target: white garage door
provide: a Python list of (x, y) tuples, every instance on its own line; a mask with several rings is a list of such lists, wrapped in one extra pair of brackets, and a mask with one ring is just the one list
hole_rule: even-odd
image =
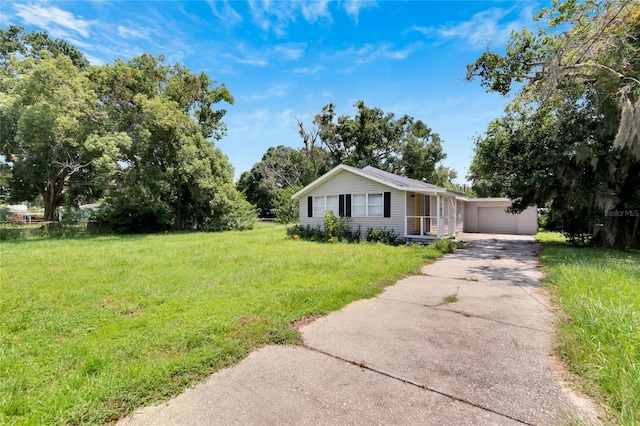
[(504, 207), (478, 207), (477, 212), (477, 219), (478, 227), (477, 232), (482, 233), (511, 234), (518, 234), (518, 216), (516, 215), (506, 213)]

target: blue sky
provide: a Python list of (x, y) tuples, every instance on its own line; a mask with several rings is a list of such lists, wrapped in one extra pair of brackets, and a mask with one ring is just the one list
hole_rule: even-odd
[(236, 177), (259, 161), (269, 146), (285, 145), (300, 148), (302, 143), (297, 131), (296, 116), (310, 126), (314, 115), (330, 102), (335, 104), (338, 114), (355, 115), (354, 103), (359, 100), (399, 116), (407, 114), (423, 121), (441, 136), (447, 157), (443, 163), (458, 170), (458, 182), (464, 182), (473, 154), (473, 138), (484, 131), (491, 120), (499, 116), (508, 100), (498, 95), (485, 93), (477, 81), (469, 83), (464, 80), (467, 64), (473, 62), (485, 49), (501, 50), (511, 31), (535, 27), (531, 17), (542, 5), (533, 1), (276, 1), (13, 1), (1, 0), (2, 28), (15, 23), (29, 31), (44, 30), (56, 38), (63, 38), (83, 51), (93, 64), (112, 63), (117, 57), (126, 60), (141, 53), (164, 54), (169, 63), (179, 62), (195, 72), (205, 71), (209, 76), (228, 87), (235, 100), (234, 105), (220, 105), (228, 111), (224, 120), (228, 128), (227, 136), (217, 144), (229, 158), (236, 170)]

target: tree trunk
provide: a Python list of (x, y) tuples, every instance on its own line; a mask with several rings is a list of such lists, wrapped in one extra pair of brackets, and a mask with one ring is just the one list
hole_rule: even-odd
[(54, 182), (47, 181), (45, 185), (44, 190), (39, 192), (43, 198), (45, 212), (44, 213), (44, 221), (58, 221), (58, 216), (56, 215), (56, 211), (59, 206), (62, 199), (62, 195), (56, 186)]
[(179, 201), (178, 204), (176, 208), (176, 214), (175, 221), (173, 227), (174, 229), (179, 230), (184, 230), (185, 226), (185, 222), (183, 216), (182, 209)]
[(605, 218), (603, 225), (595, 230), (593, 237), (593, 242), (598, 246), (610, 248), (614, 248), (620, 250), (627, 250), (632, 247), (636, 246), (640, 246), (640, 235), (638, 231), (637, 225), (640, 220), (640, 218), (634, 215), (638, 212), (634, 210), (626, 210), (623, 215)]
[(618, 231), (615, 221), (609, 218), (606, 218), (602, 226), (596, 228), (593, 237), (593, 243), (598, 246), (611, 248), (614, 247), (617, 239), (616, 235)]

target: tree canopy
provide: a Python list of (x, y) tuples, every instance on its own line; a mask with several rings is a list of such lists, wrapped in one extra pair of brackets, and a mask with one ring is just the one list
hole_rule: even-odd
[(476, 154), (469, 172), (479, 195), (506, 195), (514, 200), (512, 210), (519, 211), (529, 205), (548, 206), (553, 220), (571, 236), (588, 236), (594, 243), (622, 248), (640, 244), (640, 7), (637, 2), (617, 0), (579, 1), (554, 1), (552, 7), (542, 10), (535, 18), (547, 26), (536, 33), (526, 30), (512, 34), (504, 54), (486, 52), (468, 67), (467, 79), (480, 78), (481, 84), (489, 90), (504, 94), (516, 91), (516, 97), (505, 110), (505, 114), (491, 123), (485, 134), (476, 140)]
[(113, 64), (90, 66), (82, 54), (64, 41), (49, 39), (45, 33), (24, 34), (20, 27), (11, 27), (0, 34), (2, 61), (0, 95), (2, 134), (0, 151), (11, 171), (7, 176), (10, 198), (21, 201), (29, 201), (39, 194), (44, 200), (46, 220), (54, 220), (56, 209), (64, 203), (71, 205), (107, 198), (107, 206), (102, 213), (102, 220), (115, 229), (137, 231), (171, 228), (181, 229), (190, 228), (214, 230), (251, 228), (257, 217), (253, 207), (237, 191), (233, 183), (233, 169), (227, 158), (213, 143), (224, 136), (226, 129), (222, 119), (226, 111), (215, 107), (222, 102), (233, 104), (233, 98), (223, 83), (219, 85), (205, 73), (195, 74), (181, 64), (167, 65), (162, 58), (144, 54), (126, 61), (116, 60)]
[[(241, 174), (238, 184), (238, 189), (247, 195), (248, 200), (257, 206), (262, 217), (270, 217), (277, 206), (279, 194), (288, 188), (298, 188), (309, 183), (314, 179), (310, 172), (311, 167), (303, 149), (296, 149), (281, 145), (277, 147), (270, 147), (259, 162), (253, 165), (251, 170)], [(324, 167), (319, 170), (323, 174), (328, 168)]]
[(45, 220), (55, 220), (55, 212), (65, 196), (82, 195), (100, 196), (104, 190), (110, 173), (115, 169), (118, 135), (108, 135), (100, 130), (101, 113), (97, 97), (84, 73), (78, 69), (66, 55), (53, 57), (43, 50), (38, 58), (27, 57), (14, 67), (19, 78), (4, 87), (1, 103), (3, 131), (0, 146), (0, 152), (12, 166), (12, 197), (22, 200), (32, 200), (38, 195), (42, 196), (45, 208)]
[(254, 164), (251, 170), (242, 174), (238, 183), (238, 189), (245, 193), (248, 200), (257, 205), (262, 215), (267, 216), (274, 210), (287, 210), (287, 221), (291, 221), (291, 208), (287, 203), (285, 194), (292, 194), (296, 188), (301, 188), (339, 164), (345, 164), (361, 168), (369, 165), (387, 171), (442, 186), (458, 189), (452, 181), (456, 178), (456, 171), (439, 163), (447, 156), (443, 151), (441, 138), (421, 121), (407, 115), (396, 118), (394, 113), (386, 113), (379, 108), (368, 108), (362, 100), (353, 105), (358, 110), (354, 117), (336, 114), (334, 104), (328, 104), (315, 116), (311, 127), (306, 127), (301, 118), (297, 119), (299, 133), (304, 146), (298, 149), (282, 146), (269, 148), (260, 162)]
[(326, 105), (314, 120), (322, 144), (329, 153), (332, 165), (345, 164), (361, 168), (369, 165), (393, 173), (443, 186), (448, 182), (442, 181), (449, 177), (450, 173), (438, 173), (438, 163), (447, 157), (442, 148), (442, 142), (438, 134), (433, 132), (426, 124), (407, 115), (396, 118), (394, 113), (385, 113), (381, 108), (368, 108), (362, 100), (353, 105), (358, 110), (354, 117), (346, 115), (337, 116), (334, 103)]

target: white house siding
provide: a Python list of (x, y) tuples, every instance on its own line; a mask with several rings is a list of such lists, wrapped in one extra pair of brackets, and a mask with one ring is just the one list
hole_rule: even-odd
[(511, 204), (511, 200), (495, 198), (497, 199), (472, 199), (465, 202), (464, 221), (464, 232), (494, 233), (499, 234), (509, 234), (532, 235), (536, 233), (538, 229), (537, 218), (537, 209), (531, 206), (521, 213), (516, 215), (510, 214), (505, 211)]
[(536, 206), (531, 206), (524, 211), (519, 215), (518, 230), (518, 234), (527, 235), (535, 235), (538, 231), (538, 211)]
[(464, 201), (458, 199), (456, 202), (457, 213), (456, 214), (456, 232), (462, 232), (464, 229), (465, 216), (464, 214), (465, 212)]
[(323, 218), (317, 217), (308, 217), (307, 204), (307, 197), (347, 194), (365, 194), (391, 192), (391, 217), (350, 217), (350, 226), (352, 230), (356, 230), (359, 224), (364, 235), (368, 228), (391, 228), (399, 235), (404, 235), (405, 202), (405, 192), (396, 190), (382, 184), (347, 171), (342, 170), (326, 181), (321, 183), (310, 191), (302, 195), (299, 200), (300, 225), (305, 226), (309, 225), (313, 227), (317, 225), (323, 226)]

